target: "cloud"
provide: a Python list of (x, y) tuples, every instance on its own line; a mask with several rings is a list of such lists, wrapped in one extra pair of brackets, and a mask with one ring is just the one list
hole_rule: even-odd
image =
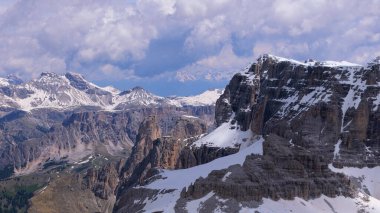
[(177, 79), (182, 82), (192, 80), (203, 79), (212, 81), (213, 80), (229, 80), (232, 75), (242, 68), (248, 64), (251, 59), (250, 57), (239, 57), (234, 53), (231, 45), (225, 45), (222, 49), (218, 55), (208, 57), (200, 60), (177, 71), (176, 76)]
[[(95, 79), (137, 79), (152, 78), (157, 80), (171, 78), (179, 79), (183, 81), (206, 78), (210, 80), (226, 79), (235, 71), (241, 68), (249, 61), (253, 61), (260, 54), (268, 52), (301, 60), (308, 58), (339, 60), (350, 60), (357, 63), (365, 63), (380, 54), (380, 14), (380, 0), (356, 1), (338, 0), (334, 1), (322, 0), (309, 1), (305, 0), (277, 0), (273, 1), (249, 0), (146, 0), (128, 1), (120, 0), (104, 1), (100, 0), (64, 1), (37, 0), (19, 1), (8, 0), (0, 2), (0, 75), (15, 73), (26, 78), (38, 75), (43, 71), (51, 71), (58, 72), (75, 71)], [(152, 66), (143, 65), (154, 62)], [(169, 62), (166, 66), (162, 61)]]

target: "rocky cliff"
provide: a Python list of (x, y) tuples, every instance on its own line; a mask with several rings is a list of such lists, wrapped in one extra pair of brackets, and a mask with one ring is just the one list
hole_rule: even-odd
[[(244, 201), (260, 201), (264, 198), (269, 198), (274, 200), (283, 199), (292, 199), (299, 197), (306, 199), (315, 199), (323, 194), (329, 197), (342, 196), (355, 196), (353, 186), (348, 177), (331, 171), (328, 166), (331, 162), (335, 166), (373, 167), (380, 165), (378, 144), (380, 140), (378, 97), (380, 93), (380, 85), (378, 80), (379, 68), (377, 64), (366, 67), (354, 66), (328, 66), (321, 64), (306, 64), (280, 59), (276, 57), (265, 55), (243, 73), (235, 75), (226, 89), (226, 93), (217, 101), (223, 104), (216, 107), (217, 112), (223, 112), (221, 118), (227, 118), (231, 115), (244, 129), (248, 127), (256, 134), (265, 136), (265, 142), (263, 148), (263, 156), (248, 156), (242, 166), (234, 166), (222, 171), (214, 171), (206, 178), (197, 180), (188, 190), (184, 190), (181, 195), (182, 199), (198, 199), (205, 196), (211, 192), (222, 199), (233, 199), (230, 209), (239, 208), (235, 204)], [(250, 88), (245, 90), (250, 92), (242, 96), (239, 88)], [(177, 210), (181, 210), (181, 199), (177, 203)], [(205, 205), (201, 211), (206, 211), (210, 206)], [(239, 111), (233, 109), (238, 105), (242, 106)], [(231, 94), (239, 99), (228, 98)], [(241, 116), (241, 108), (245, 114)], [(223, 178), (228, 174), (228, 178)]]
[[(124, 191), (124, 201), (117, 204), (115, 210), (122, 213), (130, 209), (137, 211), (161, 211), (165, 209), (178, 212), (192, 211), (191, 206), (195, 205), (199, 212), (209, 212), (217, 209), (228, 212), (238, 211), (242, 209), (255, 209), (264, 204), (267, 199), (272, 200), (301, 198), (305, 202), (323, 197), (328, 206), (335, 211), (333, 205), (326, 200), (333, 201), (345, 197), (349, 202), (357, 204), (355, 208), (359, 211), (366, 211), (375, 206), (377, 201), (372, 197), (367, 200), (358, 200), (363, 194), (375, 196), (377, 192), (360, 184), (363, 180), (354, 178), (335, 172), (337, 167), (371, 168), (380, 165), (379, 154), (380, 130), (379, 121), (380, 111), (379, 107), (380, 93), (379, 63), (371, 63), (366, 67), (346, 62), (318, 62), (311, 60), (303, 62), (267, 55), (263, 55), (253, 64), (234, 76), (217, 102), (215, 112), (216, 130), (198, 141), (194, 142), (195, 150), (200, 150), (200, 147), (217, 147), (221, 150), (234, 147), (238, 153), (223, 157), (206, 164), (175, 172), (163, 171), (156, 174), (146, 185)], [(198, 164), (192, 154), (184, 154), (184, 164), (194, 166)], [(259, 143), (254, 135), (263, 137), (261, 148)], [(199, 171), (198, 177), (192, 173)], [(182, 149), (187, 153), (193, 150)], [(139, 199), (145, 202), (134, 202)]]
[(169, 133), (175, 124), (173, 117), (185, 115), (197, 116), (206, 122), (209, 127), (213, 120), (214, 106), (188, 106), (184, 108), (176, 107), (144, 108), (110, 112), (104, 111), (86, 109), (71, 111), (60, 111), (49, 109), (41, 109), (28, 112), (18, 110), (9, 112), (0, 117), (0, 170), (6, 169), (10, 166), (15, 168), (15, 173), (29, 173), (43, 167), (46, 161), (76, 161), (91, 153), (98, 153), (104, 155), (118, 156), (124, 158), (128, 157), (137, 136), (139, 126), (143, 118), (152, 115), (156, 115), (158, 124), (164, 134)]

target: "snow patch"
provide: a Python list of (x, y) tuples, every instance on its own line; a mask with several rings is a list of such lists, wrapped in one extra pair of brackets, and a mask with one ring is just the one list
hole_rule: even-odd
[(254, 135), (252, 131), (251, 130), (243, 131), (239, 130), (237, 125), (231, 125), (228, 123), (224, 123), (207, 135), (194, 143), (195, 146), (198, 147), (205, 145), (211, 147), (218, 147), (225, 148), (229, 147), (234, 148), (238, 147), (244, 142), (252, 140), (252, 139)]
[(231, 172), (227, 172), (223, 177), (222, 180), (224, 183), (231, 174)]
[(314, 90), (306, 95), (304, 95), (300, 101), (301, 104), (306, 104), (310, 106), (311, 105), (321, 102), (329, 102), (332, 94), (333, 93), (322, 86), (320, 86), (318, 87), (313, 88)]
[(242, 150), (237, 153), (220, 158), (214, 160), (208, 163), (200, 165), (190, 168), (186, 169), (172, 170), (161, 170), (162, 179), (159, 179), (146, 186), (139, 186), (145, 188), (162, 190), (163, 189), (174, 189), (174, 191), (167, 193), (160, 193), (155, 197), (150, 200), (146, 201), (146, 205), (143, 209), (147, 212), (161, 211), (170, 212), (174, 212), (174, 207), (176, 203), (180, 196), (180, 193), (184, 187), (188, 187), (193, 183), (200, 177), (206, 178), (210, 172), (214, 170), (219, 170), (227, 168), (232, 165), (238, 164), (242, 165), (248, 155), (253, 154), (263, 154), (263, 145), (264, 139), (261, 137), (257, 137), (253, 143), (253, 144)]
[(373, 105), (373, 111), (377, 111), (380, 104), (380, 95), (379, 93), (375, 99), (374, 98)]
[(357, 109), (361, 101), (361, 94), (365, 91), (367, 87), (366, 82), (361, 80), (361, 75), (356, 76), (358, 70), (347, 70), (348, 74), (348, 79), (346, 80), (340, 81), (340, 83), (350, 85), (350, 89), (345, 98), (344, 99), (341, 110), (342, 110), (341, 133), (342, 131), (343, 133), (345, 127), (344, 122), (345, 115), (348, 109), (353, 108)]
[(238, 212), (242, 213), (255, 212), (255, 211), (262, 212), (271, 212), (275, 213), (280, 212), (285, 212), (302, 213), (306, 212), (311, 213), (323, 213), (321, 212), (331, 213), (329, 212), (336, 213), (340, 212), (349, 213), (353, 213), (362, 212), (361, 210), (365, 210), (363, 212), (375, 213), (380, 211), (380, 202), (378, 199), (359, 193), (357, 197), (355, 198), (340, 196), (333, 198), (328, 197), (324, 195), (316, 199), (308, 200), (307, 201), (301, 198), (296, 197), (294, 200), (285, 200), (281, 199), (277, 201), (265, 198), (263, 200), (263, 204), (256, 208), (243, 208)]
[[(380, 199), (380, 166), (378, 166), (373, 168), (363, 167), (365, 168), (347, 167), (343, 167), (342, 169), (336, 168), (331, 164), (328, 165), (328, 166), (330, 170), (334, 171), (332, 172), (342, 173), (348, 176), (351, 176), (357, 178), (361, 181), (362, 187), (363, 188), (368, 190), (371, 196), (376, 197), (374, 198)], [(378, 208), (378, 211), (380, 211), (380, 208)]]
[(342, 141), (340, 138), (336, 144), (335, 143), (334, 150), (334, 159), (333, 157), (334, 160), (340, 156), (339, 151), (340, 153), (340, 146), (342, 142)]
[(211, 192), (209, 193), (203, 197), (199, 199), (191, 201), (187, 203), (186, 208), (189, 212), (199, 212), (204, 202), (208, 200), (210, 198), (216, 194), (213, 192)]

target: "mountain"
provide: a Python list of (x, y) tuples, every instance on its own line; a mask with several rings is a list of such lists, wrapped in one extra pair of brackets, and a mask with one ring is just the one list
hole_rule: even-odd
[[(87, 81), (80, 75), (73, 73), (62, 75), (47, 73), (32, 81), (14, 85), (5, 78), (0, 94), (5, 105), (19, 104), (18, 108), (3, 107), (0, 116), (0, 207), (8, 209), (15, 207), (30, 212), (257, 212), (380, 212), (379, 180), (380, 154), (380, 66), (378, 57), (364, 66), (346, 62), (307, 60), (303, 62), (266, 54), (235, 74), (224, 90), (212, 90), (193, 97), (159, 97), (138, 87), (123, 92), (111, 87), (101, 88)], [(19, 99), (26, 99), (26, 112)], [(71, 103), (71, 97), (78, 98)]]
[(100, 87), (86, 80), (82, 75), (75, 73), (68, 73), (61, 75), (54, 73), (42, 73), (39, 77), (27, 82), (22, 82), (12, 75), (5, 78), (0, 78), (0, 172), (9, 167), (13, 168), (9, 175), (15, 174), (19, 175), (32, 173), (44, 167), (45, 161), (63, 162), (61, 161), (75, 162), (88, 155), (100, 154), (120, 158), (128, 157), (136, 138), (139, 125), (146, 116), (156, 115), (164, 133), (169, 132), (177, 120), (183, 116), (194, 116), (206, 123), (207, 128), (212, 128), (213, 124), (214, 104), (220, 94), (214, 89), (193, 97), (166, 98), (155, 95), (139, 87), (122, 92), (112, 87)]
[(219, 90), (211, 90), (196, 96), (190, 97), (186, 97), (166, 98), (155, 95), (147, 91), (140, 87), (137, 87), (127, 91), (121, 92), (114, 88), (110, 87), (100, 87), (84, 79), (84, 77), (76, 73), (68, 73), (61, 75), (54, 73), (42, 73), (39, 78), (24, 83), (14, 76), (8, 76), (8, 78), (0, 78), (0, 95), (2, 99), (0, 107), (6, 109), (18, 109), (28, 111), (44, 108), (50, 108), (66, 110), (84, 107), (91, 107), (104, 110), (125, 110), (131, 108), (141, 107), (166, 106), (180, 107), (185, 106), (204, 106), (213, 105), (221, 93)]
[[(327, 61), (321, 62), (310, 60), (303, 62), (270, 55), (264, 55), (239, 73), (235, 74), (216, 103), (215, 115), (216, 129), (210, 133), (192, 136), (192, 141), (183, 140), (179, 149), (165, 149), (159, 146), (163, 140), (166, 147), (176, 144), (178, 140), (169, 141), (160, 135), (152, 136), (149, 141), (145, 141), (145, 150), (135, 162), (132, 169), (127, 163), (124, 168), (130, 168), (137, 177), (122, 173), (119, 187), (116, 195), (117, 199), (114, 212), (262, 212), (380, 212), (379, 182), (380, 154), (380, 110), (379, 105), (380, 95), (380, 66), (377, 59), (365, 66), (344, 62)], [(152, 158), (159, 159), (166, 150), (172, 150), (168, 157), (176, 163), (175, 168), (162, 164), (153, 163)]]

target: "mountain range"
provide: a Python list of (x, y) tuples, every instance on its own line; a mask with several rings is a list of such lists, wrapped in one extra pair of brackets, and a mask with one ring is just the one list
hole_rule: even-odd
[(136, 87), (130, 90), (122, 91), (112, 87), (100, 87), (84, 79), (84, 77), (76, 73), (68, 73), (61, 75), (54, 73), (42, 73), (39, 78), (24, 82), (13, 75), (6, 78), (0, 78), (0, 93), (1, 99), (0, 106), (5, 109), (8, 108), (28, 111), (41, 108), (52, 108), (64, 110), (82, 107), (93, 107), (104, 110), (124, 110), (135, 107), (172, 106), (180, 107), (188, 105), (197, 106), (213, 105), (222, 91), (218, 89), (210, 90), (196, 96), (190, 97), (160, 97), (149, 92), (140, 87)]
[[(159, 97), (139, 88), (122, 92), (110, 87), (99, 87), (87, 81), (79, 74), (69, 73), (63, 75), (44, 73), (38, 78), (25, 83), (12, 76), (0, 79), (2, 104), (0, 122), (0, 193), (0, 207), (36, 213), (47, 212), (264, 212), (380, 212), (380, 57), (364, 66), (344, 61), (317, 61), (309, 59), (304, 62), (265, 54), (234, 75), (224, 90), (211, 90), (193, 97)], [(22, 200), (18, 196), (22, 197), (24, 202), (16, 203), (11, 200)]]

